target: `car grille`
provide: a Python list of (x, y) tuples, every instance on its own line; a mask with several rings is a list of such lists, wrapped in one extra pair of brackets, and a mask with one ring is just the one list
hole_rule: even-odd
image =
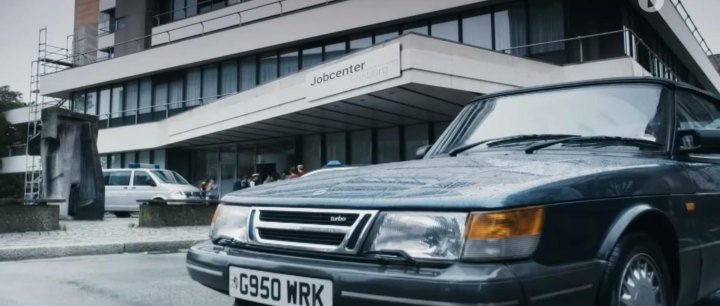
[(251, 213), (249, 225), (250, 229), (249, 238), (250, 244), (283, 248), (351, 254), (356, 253), (361, 245), (360, 241), (365, 238), (378, 211), (327, 209), (272, 208), (254, 207)]
[(345, 234), (339, 233), (334, 233), (314, 232), (306, 231), (300, 232), (293, 230), (263, 229), (258, 230), (260, 237), (264, 239), (268, 239), (280, 241), (287, 241), (291, 242), (315, 244), (326, 245), (332, 245), (336, 246), (342, 243), (345, 237)]

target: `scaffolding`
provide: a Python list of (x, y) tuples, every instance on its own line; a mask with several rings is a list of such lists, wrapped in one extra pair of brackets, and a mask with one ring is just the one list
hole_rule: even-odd
[(47, 27), (39, 29), (37, 58), (31, 62), (31, 69), (30, 88), (28, 106), (27, 136), (26, 149), (26, 169), (24, 182), (25, 186), (25, 199), (38, 199), (43, 197), (42, 186), (42, 161), (39, 151), (39, 140), (42, 127), (42, 118), (41, 114), (43, 109), (49, 107), (63, 107), (68, 108), (67, 99), (61, 99), (44, 96), (40, 94), (40, 77), (44, 75), (72, 67), (72, 63), (66, 61), (70, 56), (71, 52), (69, 43), (71, 36), (67, 36), (65, 48), (49, 45), (47, 41)]

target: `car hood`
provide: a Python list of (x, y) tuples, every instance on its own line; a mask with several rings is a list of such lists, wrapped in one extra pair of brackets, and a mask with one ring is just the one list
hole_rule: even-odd
[(321, 173), (312, 176), (268, 184), (229, 194), (222, 199), (227, 203), (262, 205), (403, 209), (412, 208), (426, 209), (497, 208), (537, 204), (546, 204), (587, 199), (648, 195), (666, 193), (686, 187), (677, 176), (683, 169), (683, 164), (675, 161), (657, 158), (578, 154), (558, 154), (552, 153), (529, 155), (518, 153), (495, 154), (482, 153), (453, 158), (447, 157), (370, 166), (344, 171)]

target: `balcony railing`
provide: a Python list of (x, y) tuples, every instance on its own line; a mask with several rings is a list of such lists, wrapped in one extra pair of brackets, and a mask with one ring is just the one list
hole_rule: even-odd
[(18, 145), (14, 145), (0, 148), (0, 158), (6, 157), (21, 156), (27, 155), (26, 154), (26, 146), (25, 144), (22, 144)]
[[(583, 63), (588, 61), (608, 59), (610, 58), (628, 56), (633, 58), (642, 66), (655, 77), (673, 80), (674, 81), (684, 81), (676, 71), (675, 71), (633, 31), (628, 29), (614, 31), (582, 36), (566, 39), (545, 42), (514, 47), (498, 51), (503, 53), (531, 57), (533, 57), (534, 50), (540, 49), (551, 50), (554, 48), (562, 48), (564, 52), (562, 52), (562, 64), (568, 64)], [(609, 48), (603, 49), (602, 52), (591, 52), (590, 44), (596, 45), (601, 42), (604, 44), (610, 42), (611, 44), (620, 42), (617, 49)], [(541, 60), (556, 62), (553, 58), (541, 58)]]

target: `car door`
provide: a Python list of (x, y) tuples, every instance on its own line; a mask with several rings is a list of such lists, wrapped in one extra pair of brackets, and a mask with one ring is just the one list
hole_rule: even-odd
[(121, 170), (119, 171), (110, 171), (104, 172), (105, 186), (105, 211), (126, 211), (127, 208), (126, 199), (128, 197), (130, 185), (131, 171)]
[[(697, 157), (703, 157), (703, 162), (697, 162), (689, 163), (687, 167), (691, 168), (690, 177), (697, 189), (694, 195), (695, 209), (692, 215), (696, 221), (695, 224), (696, 236), (701, 246), (702, 263), (699, 295), (708, 294), (720, 289), (720, 261), (716, 260), (720, 257), (720, 151), (701, 155), (693, 154)], [(677, 126), (679, 130), (693, 129), (697, 130), (720, 129), (720, 103), (713, 98), (685, 90), (680, 90), (676, 92), (677, 120)], [(681, 146), (695, 146), (689, 139), (684, 138), (678, 140)]]
[(139, 206), (138, 200), (144, 200), (153, 199), (158, 193), (157, 187), (157, 183), (152, 177), (147, 170), (139, 169), (141, 170), (134, 170), (133, 179), (131, 190), (133, 197), (133, 201), (138, 208)]

